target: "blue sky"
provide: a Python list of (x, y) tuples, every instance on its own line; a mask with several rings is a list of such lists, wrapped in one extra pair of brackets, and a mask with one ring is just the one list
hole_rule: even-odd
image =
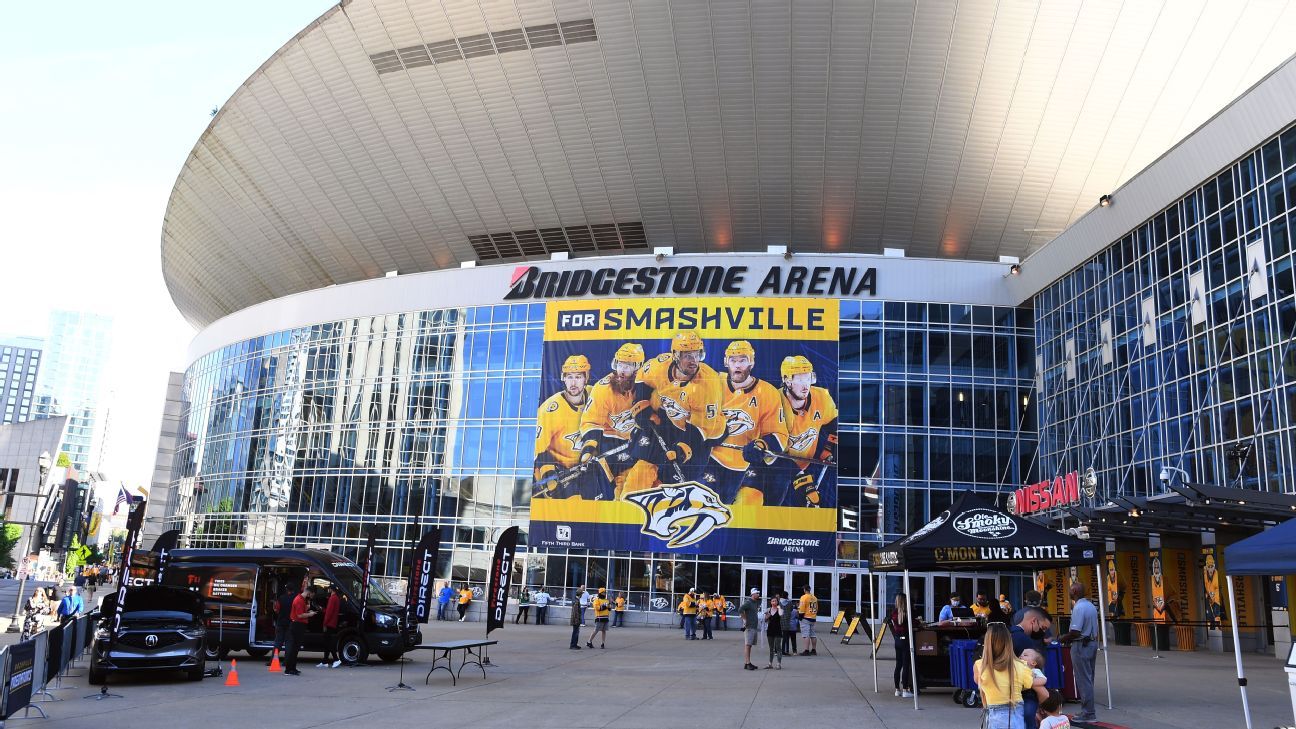
[(171, 187), (190, 150), (210, 121), (210, 109), (223, 103), (270, 55), (335, 3), (318, 0), (195, 2), (129, 2), (20, 3), (7, 6), (0, 34), (0, 171), (0, 335), (43, 335), (49, 310), (55, 307), (107, 313), (116, 319), (115, 353), (109, 365), (111, 427), (104, 467), (110, 476), (146, 486), (151, 478), (168, 370), (183, 370), (185, 351), (193, 332), (174, 309), (160, 272), (160, 229)]

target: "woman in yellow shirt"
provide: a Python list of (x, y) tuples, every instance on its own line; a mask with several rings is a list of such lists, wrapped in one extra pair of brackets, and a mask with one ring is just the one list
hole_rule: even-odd
[(989, 729), (1024, 729), (1025, 725), (1021, 693), (1032, 688), (1033, 678), (1031, 670), (1014, 655), (1010, 633), (1003, 623), (991, 623), (985, 636), (983, 655), (974, 665), (973, 676), (979, 687), (983, 704), (986, 708), (988, 721), (985, 726)]
[(472, 591), (466, 586), (460, 590), (457, 608), (459, 615), (459, 621), (464, 622), (466, 618), (466, 614), (473, 597)]

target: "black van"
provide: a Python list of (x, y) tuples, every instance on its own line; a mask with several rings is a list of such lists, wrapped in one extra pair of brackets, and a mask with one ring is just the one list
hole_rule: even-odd
[(179, 549), (171, 551), (162, 578), (163, 584), (187, 587), (202, 594), (208, 610), (207, 656), (217, 658), (233, 650), (244, 650), (257, 659), (266, 656), (273, 648), (275, 632), (273, 604), (285, 585), (298, 593), (305, 578), (315, 586), (317, 614), (310, 620), (302, 650), (321, 653), (324, 649), (323, 614), (329, 585), (338, 584), (343, 601), (339, 617), (339, 649), (344, 660), (363, 663), (372, 652), (385, 661), (394, 661), (422, 639), (416, 625), (405, 625), (404, 607), (371, 578), (367, 610), (361, 622), (360, 598), (364, 572), (353, 562), (335, 553), (319, 550), (265, 549)]

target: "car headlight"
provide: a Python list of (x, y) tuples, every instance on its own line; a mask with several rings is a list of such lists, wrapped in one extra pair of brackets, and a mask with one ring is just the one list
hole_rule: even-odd
[(111, 635), (111, 631), (106, 628), (97, 628), (94, 635), (95, 640), (105, 641), (109, 639)]
[(200, 628), (193, 628), (181, 629), (176, 631), (185, 638), (191, 640), (197, 639), (205, 636), (205, 629), (198, 627)]
[(397, 621), (395, 617), (393, 616), (381, 613), (374, 613), (375, 622), (378, 627), (391, 627), (395, 625)]

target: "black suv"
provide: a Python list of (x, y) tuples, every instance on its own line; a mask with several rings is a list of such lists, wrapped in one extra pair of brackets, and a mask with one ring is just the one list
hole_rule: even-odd
[(110, 643), (118, 596), (112, 593), (103, 600), (101, 611), (102, 616), (95, 634), (94, 649), (88, 677), (91, 684), (103, 684), (109, 672), (168, 671), (184, 671), (189, 680), (202, 680), (204, 673), (204, 647), (206, 640), (204, 621), (205, 603), (198, 594), (180, 587), (151, 585), (128, 588), (119, 631)]

